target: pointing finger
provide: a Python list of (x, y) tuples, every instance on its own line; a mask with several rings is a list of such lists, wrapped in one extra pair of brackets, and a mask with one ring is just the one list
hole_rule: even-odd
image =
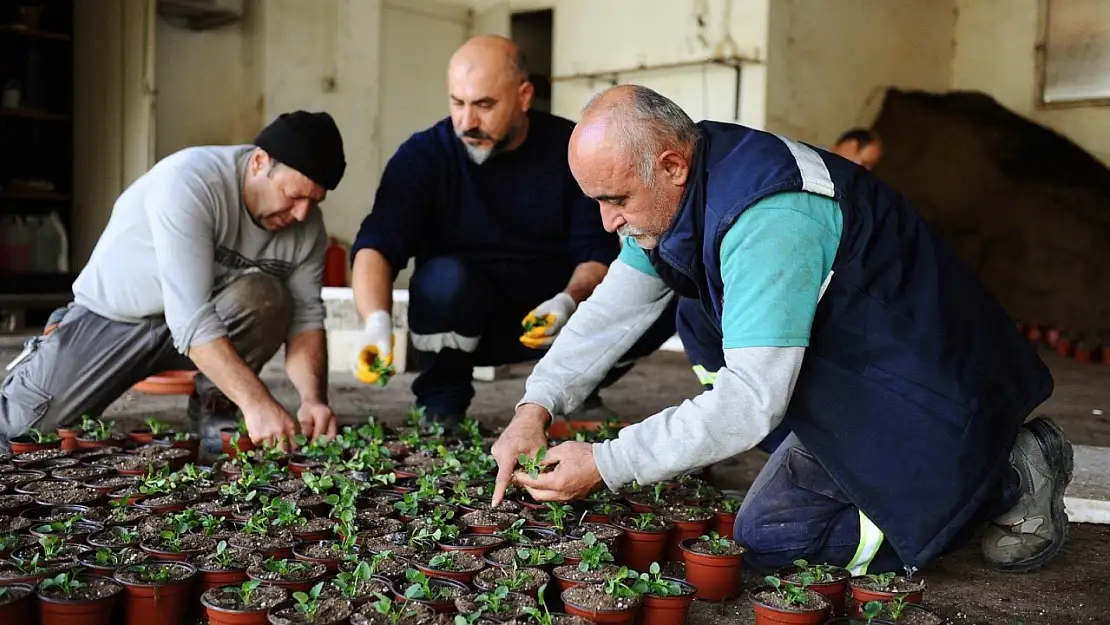
[(505, 492), (512, 480), (515, 463), (506, 462), (502, 459), (498, 461), (498, 470), (495, 483), (495, 487), (491, 502), (492, 507), (496, 508), (502, 501)]

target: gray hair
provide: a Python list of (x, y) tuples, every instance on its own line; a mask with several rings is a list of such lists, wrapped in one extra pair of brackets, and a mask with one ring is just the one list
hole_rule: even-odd
[[(595, 95), (583, 109), (584, 112), (594, 108), (601, 99), (614, 88), (630, 92), (629, 106), (622, 107), (618, 114), (612, 115), (612, 126), (625, 150), (638, 168), (641, 179), (646, 185), (654, 181), (655, 158), (666, 149), (693, 147), (700, 135), (697, 126), (681, 107), (656, 91), (640, 85), (623, 85), (605, 90)], [(616, 107), (607, 105), (610, 110)]]

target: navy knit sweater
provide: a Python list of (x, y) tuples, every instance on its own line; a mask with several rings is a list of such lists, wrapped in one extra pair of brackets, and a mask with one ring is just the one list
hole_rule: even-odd
[(471, 162), (448, 117), (407, 139), (386, 166), (370, 213), (363, 221), (351, 252), (352, 260), (360, 249), (372, 248), (386, 256), (396, 276), (414, 256), (418, 267), (429, 258), (444, 255), (459, 255), (487, 275), (499, 289), (512, 289), (505, 296), (549, 296), (563, 287), (577, 264), (592, 260), (609, 265), (619, 253), (618, 236), (604, 231), (597, 202), (585, 196), (571, 174), (567, 161), (567, 149), (573, 122), (541, 111), (530, 111), (528, 136), (516, 150), (495, 155), (480, 166)]

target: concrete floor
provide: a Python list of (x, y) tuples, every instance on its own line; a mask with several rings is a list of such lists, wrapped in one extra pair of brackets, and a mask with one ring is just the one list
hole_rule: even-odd
[[(1110, 583), (1103, 574), (1102, 560), (1110, 555), (1110, 525), (1072, 524), (1070, 540), (1059, 556), (1040, 572), (1016, 576), (993, 573), (983, 568), (976, 546), (969, 546), (942, 559), (920, 574), (928, 581), (926, 603), (958, 624), (1025, 625), (1062, 625), (1076, 623), (1110, 623)], [(1043, 355), (1055, 374), (1056, 393), (1038, 410), (1059, 420), (1075, 444), (1110, 446), (1110, 365), (1078, 365), (1047, 352)], [(636, 420), (699, 393), (700, 388), (682, 355), (660, 352), (643, 362), (615, 386), (601, 393), (606, 402), (625, 418)], [(400, 421), (412, 398), (409, 388), (412, 373), (396, 377), (386, 389), (361, 385), (348, 375), (332, 375), (331, 404), (344, 421), (355, 422), (373, 413), (392, 422)], [(511, 366), (509, 377), (492, 382), (479, 382), (471, 414), (492, 426), (502, 425), (511, 415), (512, 407), (520, 397), (529, 365)], [(184, 418), (185, 398), (146, 396), (128, 393), (110, 407), (105, 416), (122, 420), (140, 420), (148, 415), (179, 422)], [(765, 461), (766, 455), (755, 450), (712, 467), (713, 479), (725, 488), (746, 488)], [(726, 605), (694, 604), (690, 621), (692, 625), (754, 623), (749, 602), (744, 598)], [(295, 410), (296, 394), (283, 375), (278, 358), (262, 375), (282, 403)], [(15, 341), (0, 342), (0, 363), (6, 363), (18, 350)]]

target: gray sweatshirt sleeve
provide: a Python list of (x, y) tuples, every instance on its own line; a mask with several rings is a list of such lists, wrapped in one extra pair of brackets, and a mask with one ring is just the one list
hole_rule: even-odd
[(322, 215), (317, 208), (310, 218), (304, 221), (304, 239), (297, 242), (304, 248), (298, 251), (298, 263), (286, 282), (294, 305), (293, 316), (288, 335), (291, 336), (308, 331), (323, 329), (325, 325), (325, 309), (321, 294), (325, 256), (328, 240)]
[(805, 347), (754, 347), (724, 350), (725, 366), (718, 373), (712, 389), (621, 430), (616, 439), (592, 445), (597, 468), (609, 489), (616, 491), (634, 480), (642, 484), (652, 484), (707, 466), (748, 450), (758, 444), (782, 421), (801, 367)]
[(611, 265), (606, 275), (589, 298), (582, 302), (527, 380), (524, 396), (517, 406), (527, 403), (537, 404), (547, 409), (553, 417), (566, 414), (578, 407), (620, 358), (656, 320), (669, 303), (673, 293), (660, 278), (643, 273), (617, 258)]
[(182, 354), (187, 354), (191, 346), (204, 344), (228, 335), (226, 326), (216, 313), (211, 298), (214, 276), (214, 241), (215, 223), (212, 208), (216, 203), (206, 182), (198, 174), (177, 170), (168, 170), (151, 184), (145, 202), (160, 279), (166, 319), (176, 348)]

